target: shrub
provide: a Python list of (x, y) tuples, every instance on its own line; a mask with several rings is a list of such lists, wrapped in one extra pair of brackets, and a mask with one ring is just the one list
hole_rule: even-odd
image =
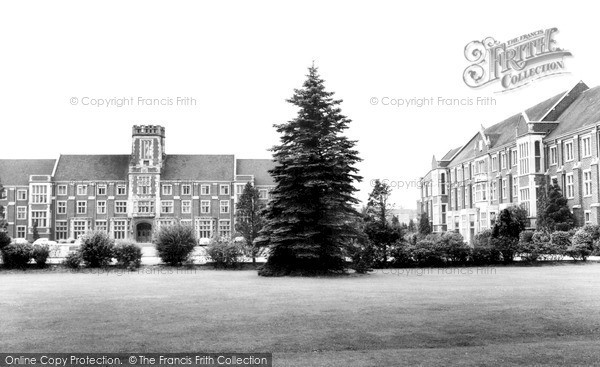
[(551, 234), (550, 246), (547, 252), (549, 255), (553, 255), (557, 258), (562, 258), (565, 254), (567, 249), (571, 246), (571, 242), (572, 234), (568, 232), (564, 231), (556, 231)]
[(119, 241), (114, 248), (114, 256), (116, 259), (119, 266), (125, 267), (131, 270), (139, 268), (141, 264), (142, 254), (141, 247), (132, 242), (126, 241)]
[(25, 268), (26, 266), (32, 258), (33, 253), (33, 249), (32, 245), (28, 244), (10, 244), (2, 248), (2, 254), (4, 265), (9, 268)]
[(189, 258), (197, 243), (194, 229), (190, 226), (185, 226), (180, 224), (176, 224), (171, 226), (162, 226), (155, 234), (154, 241), (157, 252), (162, 261), (170, 265), (175, 266), (181, 265), (183, 263)]
[(34, 245), (33, 248), (32, 256), (35, 261), (37, 266), (40, 267), (45, 267), (48, 258), (50, 254), (50, 249), (48, 245)]
[(75, 252), (70, 252), (65, 258), (63, 262), (64, 265), (72, 269), (78, 269), (80, 266), (82, 261), (80, 252), (78, 251), (73, 251)]
[(449, 232), (444, 232), (440, 237), (438, 241), (437, 248), (439, 252), (440, 250), (442, 256), (448, 261), (450, 261), (454, 264), (467, 262), (467, 261), (471, 254), (471, 248), (464, 242), (464, 238), (459, 233)]
[(429, 239), (424, 239), (419, 241), (412, 249), (413, 257), (418, 266), (440, 266), (444, 264), (444, 260), (442, 252), (439, 248), (437, 243), (433, 240)]
[(244, 252), (244, 248), (241, 244), (228, 240), (218, 239), (214, 239), (207, 248), (207, 254), (215, 264), (215, 267), (220, 268), (234, 268), (238, 266), (242, 260)]
[(11, 237), (5, 232), (0, 230), (0, 251), (7, 246), (11, 244)]
[(581, 228), (577, 230), (573, 236), (571, 247), (570, 245), (564, 253), (574, 259), (580, 259), (586, 261), (587, 257), (592, 253), (593, 249), (593, 237), (591, 233), (585, 228)]
[(108, 265), (111, 261), (113, 257), (114, 241), (105, 231), (90, 231), (81, 237), (81, 246), (80, 250), (82, 259), (85, 264), (90, 267), (99, 267)]
[[(394, 267), (409, 267), (414, 265), (413, 255), (414, 249), (414, 245), (411, 244), (411, 242), (406, 242), (402, 241), (397, 243), (391, 250), (392, 263), (390, 264)], [(416, 238), (416, 235), (410, 237), (417, 239)]]
[(592, 237), (592, 242), (594, 242), (600, 239), (600, 225), (590, 224), (585, 224), (581, 229), (587, 233)]
[(360, 274), (364, 274), (372, 270), (374, 259), (374, 251), (372, 245), (365, 235), (365, 238), (362, 238), (352, 245), (349, 250), (349, 254), (352, 262), (351, 268)]
[(473, 247), (471, 251), (471, 258), (473, 262), (477, 265), (495, 264), (501, 261), (501, 255), (500, 251), (495, 248), (491, 243), (492, 237), (492, 230), (484, 230), (475, 235), (472, 243)]
[(519, 252), (522, 260), (528, 262), (534, 262), (538, 260), (541, 255), (546, 253), (548, 246), (550, 242), (550, 236), (547, 232), (543, 231), (523, 231), (520, 236), (520, 239), (518, 245), (517, 252)]

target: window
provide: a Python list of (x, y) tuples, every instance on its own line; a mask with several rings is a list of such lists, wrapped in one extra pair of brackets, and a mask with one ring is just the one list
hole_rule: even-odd
[(189, 200), (183, 200), (182, 203), (182, 213), (187, 214), (191, 213), (191, 201)]
[(191, 227), (192, 225), (192, 220), (190, 219), (181, 219), (180, 222), (180, 224), (184, 226), (188, 226)]
[(512, 194), (513, 192), (513, 197), (515, 197), (515, 199), (518, 195), (518, 183), (516, 178), (514, 177), (512, 178), (513, 184), (513, 189)]
[(219, 236), (223, 237), (228, 238), (231, 236), (231, 231), (230, 220), (219, 220)]
[(592, 194), (592, 175), (591, 171), (583, 171), (584, 194), (586, 196), (591, 196)]
[(519, 172), (521, 175), (528, 174), (529, 172), (529, 144), (530, 143), (527, 142), (519, 144)]
[(574, 187), (573, 174), (571, 173), (566, 175), (566, 184), (567, 198), (571, 199), (574, 198)]
[(566, 161), (571, 161), (574, 159), (573, 146), (573, 142), (571, 141), (565, 143), (565, 155)]
[(201, 185), (201, 195), (210, 195), (210, 185)]
[(32, 223), (36, 223), (37, 221), (37, 226), (40, 228), (45, 228), (48, 226), (47, 219), (47, 212), (45, 211), (33, 211), (31, 212), (32, 218)]
[(441, 222), (442, 224), (446, 224), (446, 218), (447, 206), (446, 204), (442, 204), (441, 207)]
[(97, 201), (96, 205), (97, 213), (98, 214), (106, 214), (106, 201)]
[(590, 223), (591, 221), (591, 211), (587, 210), (584, 213), (584, 217), (585, 223)]
[(149, 176), (138, 176), (137, 179), (137, 191), (138, 195), (150, 195), (151, 193), (151, 177)]
[(25, 206), (18, 206), (17, 209), (16, 219), (19, 220), (25, 220), (27, 216), (27, 207)]
[(18, 190), (17, 193), (17, 200), (23, 201), (27, 200), (27, 191), (25, 190)]
[(4, 200), (7, 199), (7, 193), (5, 189), (1, 191), (0, 192), (0, 199)]
[(587, 157), (591, 156), (591, 136), (587, 136), (583, 138), (582, 139), (582, 155), (583, 157)]
[(489, 214), (490, 220), (490, 228), (492, 228), (494, 226), (496, 218), (496, 213), (494, 212), (490, 212)]
[(529, 190), (527, 187), (526, 189), (522, 189), (520, 190), (521, 196), (521, 202), (529, 215), (530, 212), (530, 201), (529, 203), (530, 197)]
[(480, 215), (480, 229), (484, 229), (487, 228), (488, 222), (487, 213), (485, 212), (481, 212)]
[(534, 158), (535, 172), (539, 174), (542, 168), (541, 165), (541, 142), (539, 141), (535, 141), (534, 144)]
[(107, 189), (106, 185), (100, 185), (98, 186), (97, 187), (97, 195), (100, 196), (106, 195)]
[(57, 201), (57, 214), (66, 214), (67, 201)]
[(137, 208), (136, 212), (139, 213), (154, 213), (154, 202), (149, 200), (144, 200), (142, 201), (138, 201), (137, 204)]
[(493, 156), (492, 157), (492, 171), (497, 171), (498, 167), (497, 162), (497, 156), (495, 155)]
[(162, 185), (162, 195), (172, 195), (172, 185)]
[(77, 185), (77, 195), (87, 195), (87, 185)]
[(99, 231), (108, 232), (107, 220), (97, 220), (95, 223), (95, 229)]
[(210, 219), (200, 219), (196, 221), (196, 231), (198, 235), (199, 238), (211, 238), (212, 236), (212, 220)]
[[(445, 173), (441, 173), (440, 176), (440, 189), (441, 195), (446, 195), (446, 177)], [(263, 190), (259, 190), (259, 194), (260, 196), (260, 192)], [(266, 197), (263, 198), (266, 199)]]
[(87, 221), (83, 220), (77, 220), (73, 221), (73, 237), (76, 239), (85, 234), (87, 230)]
[(245, 185), (243, 184), (238, 184), (235, 186), (236, 194), (236, 195), (238, 198), (239, 199), (243, 193), (245, 188)]
[(220, 203), (220, 213), (229, 213), (230, 205), (230, 201), (228, 200), (221, 200)]
[(505, 179), (501, 179), (500, 182), (501, 189), (502, 199), (507, 199), (507, 180)]
[(161, 201), (161, 213), (168, 214), (172, 214), (173, 212), (173, 201), (171, 200), (163, 200), (165, 201)]
[(55, 234), (56, 241), (57, 240), (66, 240), (68, 236), (67, 235), (68, 230), (67, 221), (56, 221)]
[(115, 220), (113, 223), (113, 237), (116, 239), (124, 239), (126, 238), (127, 226), (127, 221), (125, 220)]
[(37, 204), (47, 204), (48, 200), (47, 195), (47, 186), (45, 185), (32, 185), (32, 203)]
[(475, 201), (478, 202), (482, 201), (486, 201), (487, 191), (487, 183), (477, 183), (475, 186)]
[(127, 201), (115, 201), (115, 213), (120, 214), (126, 214), (127, 212)]
[(87, 201), (77, 201), (77, 214), (86, 214), (87, 212)]
[(557, 147), (555, 146), (553, 146), (549, 148), (549, 153), (550, 165), (556, 165), (557, 163)]
[(505, 169), (507, 168), (506, 153), (502, 152), (500, 155), (500, 161), (501, 169)]
[(224, 184), (220, 185), (220, 195), (229, 195), (229, 185), (226, 184), (222, 185)]
[(497, 184), (494, 180), (490, 185), (490, 200), (496, 200), (497, 198)]
[(182, 185), (181, 190), (181, 195), (191, 195), (191, 185)]
[(204, 214), (210, 213), (210, 201), (208, 200), (202, 200), (201, 203), (200, 211), (203, 215)]
[(26, 236), (26, 226), (18, 226), (16, 227), (17, 231), (17, 238), (25, 238)]
[(118, 185), (117, 188), (117, 195), (126, 195), (126, 186), (124, 185)]
[(140, 158), (143, 160), (151, 159), (153, 156), (153, 141), (150, 139), (144, 139), (140, 141), (141, 146), (140, 147)]
[(517, 164), (517, 150), (515, 149), (514, 148), (511, 152), (511, 162), (512, 166), (516, 166)]
[(58, 185), (57, 190), (57, 195), (67, 195), (67, 185)]
[[(260, 189), (259, 192), (259, 199), (267, 199), (268, 197), (268, 190), (266, 189)], [(445, 183), (442, 183), (442, 194), (445, 194)]]

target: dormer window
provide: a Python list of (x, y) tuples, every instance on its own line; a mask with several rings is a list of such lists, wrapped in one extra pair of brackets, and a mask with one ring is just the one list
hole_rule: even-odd
[(480, 140), (479, 139), (478, 145), (479, 151), (482, 151), (483, 149), (483, 142)]

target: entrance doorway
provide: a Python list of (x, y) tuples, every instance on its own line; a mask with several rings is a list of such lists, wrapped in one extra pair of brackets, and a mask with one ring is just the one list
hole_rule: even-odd
[(139, 223), (136, 228), (137, 235), (136, 238), (137, 242), (144, 243), (146, 243), (151, 242), (152, 238), (152, 225), (148, 223)]

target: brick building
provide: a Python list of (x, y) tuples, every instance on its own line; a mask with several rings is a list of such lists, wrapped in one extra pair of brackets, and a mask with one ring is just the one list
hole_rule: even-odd
[(582, 81), (571, 89), (548, 99), (487, 128), (483, 127), (468, 140), (465, 145), (452, 149), (439, 160), (434, 157), (429, 171), (421, 180), (421, 197), (418, 203), (419, 213), (428, 213), (434, 232), (453, 231), (460, 232), (468, 242), (477, 232), (491, 227), (498, 212), (511, 205), (523, 205), (527, 209), (531, 227), (535, 227), (538, 205), (538, 193), (555, 179), (561, 187), (570, 207), (580, 223), (600, 223), (599, 170), (600, 142), (600, 87), (588, 88)]
[(61, 155), (57, 160), (0, 160), (0, 181), (5, 189), (0, 205), (4, 206), (9, 236), (32, 239), (32, 227), (36, 221), (40, 237), (58, 240), (77, 238), (89, 229), (107, 230), (115, 239), (132, 239), (142, 242), (150, 241), (153, 230), (162, 225), (178, 222), (193, 225), (202, 244), (215, 234), (228, 237), (233, 233), (235, 205), (247, 182), (251, 182), (259, 190), (261, 199), (267, 200), (274, 183), (268, 171), (274, 164), (272, 160), (256, 159), (236, 159), (234, 155), (170, 155), (165, 153), (165, 129), (159, 125), (133, 126), (131, 153), (126, 155)]

